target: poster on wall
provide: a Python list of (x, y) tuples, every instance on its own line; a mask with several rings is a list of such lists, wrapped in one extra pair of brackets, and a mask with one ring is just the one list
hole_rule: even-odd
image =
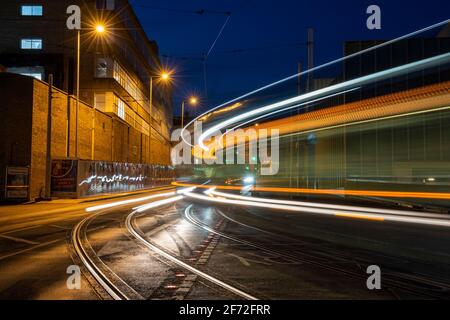
[(67, 159), (60, 160), (52, 160), (52, 169), (51, 186), (52, 196), (77, 197), (77, 160)]
[(6, 177), (5, 198), (9, 200), (27, 200), (29, 196), (29, 167), (6, 167)]

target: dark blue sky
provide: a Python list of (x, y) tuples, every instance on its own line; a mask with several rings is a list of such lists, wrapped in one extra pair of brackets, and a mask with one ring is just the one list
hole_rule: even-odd
[[(442, 0), (411, 1), (399, 0), (366, 1), (342, 0), (213, 0), (133, 0), (131, 2), (149, 37), (157, 41), (161, 54), (172, 58), (163, 58), (164, 62), (176, 68), (177, 73), (175, 99), (175, 111), (177, 115), (182, 95), (187, 95), (191, 92), (195, 92), (203, 99), (202, 108), (207, 109), (256, 88), (296, 73), (298, 61), (306, 63), (307, 50), (305, 46), (295, 44), (307, 41), (307, 27), (315, 28), (315, 61), (317, 65), (342, 56), (343, 42), (347, 40), (390, 39), (449, 18), (450, 8), (450, 1)], [(208, 59), (208, 101), (204, 96), (203, 65), (201, 61), (201, 54), (209, 49), (226, 18), (224, 14), (207, 14), (199, 15), (191, 13), (201, 9), (216, 11), (230, 11), (232, 15), (222, 35)], [(382, 30), (371, 31), (366, 28), (366, 8), (372, 4), (380, 5), (382, 12)], [(224, 51), (249, 48), (267, 48), (258, 50), (250, 50), (238, 53), (225, 53)]]

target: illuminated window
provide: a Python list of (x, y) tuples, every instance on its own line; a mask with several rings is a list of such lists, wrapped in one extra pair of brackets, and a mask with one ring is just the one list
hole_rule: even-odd
[(35, 78), (39, 80), (42, 80), (42, 74), (40, 73), (21, 73), (21, 75), (27, 76)]
[(115, 60), (114, 62), (113, 77), (135, 100), (139, 104), (144, 107), (148, 101), (144, 93), (139, 89), (137, 84), (127, 73), (124, 68), (119, 65)]
[(21, 7), (21, 15), (24, 16), (42, 16), (43, 14), (43, 7), (40, 5), (25, 5)]
[(118, 104), (117, 115), (121, 118), (125, 120), (125, 103), (120, 99), (118, 99)]
[(21, 49), (34, 50), (41, 50), (42, 48), (42, 39), (22, 39), (21, 42)]

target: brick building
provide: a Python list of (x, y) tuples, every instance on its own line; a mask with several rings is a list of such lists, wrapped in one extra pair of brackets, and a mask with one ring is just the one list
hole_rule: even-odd
[[(151, 106), (150, 101), (150, 79), (157, 77), (161, 70), (157, 44), (148, 38), (127, 0), (37, 0), (31, 2), (12, 0), (4, 3), (0, 12), (0, 62), (2, 72), (21, 74), (28, 77), (13, 77), (7, 74), (2, 75), (0, 83), (3, 116), (0, 121), (3, 130), (1, 148), (8, 151), (3, 153), (0, 170), (4, 176), (5, 165), (25, 165), (17, 153), (20, 148), (29, 151), (23, 156), (34, 158), (26, 162), (29, 166), (35, 157), (44, 158), (45, 154), (38, 154), (33, 151), (33, 139), (44, 140), (43, 132), (37, 128), (45, 127), (38, 115), (48, 106), (48, 86), (44, 83), (52, 73), (55, 88), (52, 100), (54, 118), (61, 120), (55, 122), (52, 134), (52, 157), (135, 163), (168, 165), (170, 161), (170, 135), (172, 119), (172, 90), (170, 85), (154, 81)], [(67, 7), (74, 4), (80, 6), (82, 23), (81, 38), (80, 90), (80, 103), (77, 122), (73, 95), (76, 91), (76, 73), (77, 31), (66, 29)], [(95, 32), (95, 25), (102, 23), (106, 31), (100, 35)], [(10, 128), (20, 127), (20, 135)], [(37, 197), (41, 192), (36, 191), (29, 198)], [(27, 139), (19, 141), (21, 135), (26, 135)], [(15, 112), (20, 109), (24, 118)], [(25, 117), (31, 117), (32, 121), (25, 121)], [(36, 173), (30, 176), (36, 178)]]

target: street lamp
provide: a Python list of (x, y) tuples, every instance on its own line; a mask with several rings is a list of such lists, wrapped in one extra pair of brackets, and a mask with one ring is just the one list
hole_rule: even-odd
[(99, 24), (99, 25), (96, 26), (96, 32), (100, 34), (105, 32), (105, 28), (104, 25)]
[[(79, 113), (80, 79), (80, 66), (81, 44), (81, 29), (77, 29), (77, 67), (76, 90), (76, 113), (75, 144), (75, 157), (78, 158), (78, 131)], [(95, 32), (98, 34), (103, 34), (106, 30), (105, 26), (101, 24), (97, 24), (95, 27)], [(92, 159), (94, 154), (94, 139), (92, 141)], [(92, 137), (94, 138), (94, 133), (92, 133)], [(95, 116), (95, 109), (94, 111), (94, 118)], [(94, 120), (95, 122), (95, 117)]]
[[(184, 115), (185, 105), (186, 101), (184, 99), (182, 102), (181, 120), (181, 128), (185, 127), (184, 126)], [(192, 106), (194, 106), (198, 104), (198, 98), (194, 96), (191, 96), (189, 99), (189, 104)]]
[(170, 76), (170, 74), (166, 72), (163, 72), (161, 75), (161, 79), (164, 80), (169, 80)]
[(151, 157), (152, 153), (152, 138), (153, 118), (153, 80), (154, 78), (158, 78), (165, 82), (166, 82), (170, 81), (171, 77), (171, 73), (166, 71), (163, 71), (159, 74), (154, 76), (150, 76), (150, 94), (149, 98), (150, 110), (150, 121), (149, 140), (149, 144), (150, 162), (152, 161)]

